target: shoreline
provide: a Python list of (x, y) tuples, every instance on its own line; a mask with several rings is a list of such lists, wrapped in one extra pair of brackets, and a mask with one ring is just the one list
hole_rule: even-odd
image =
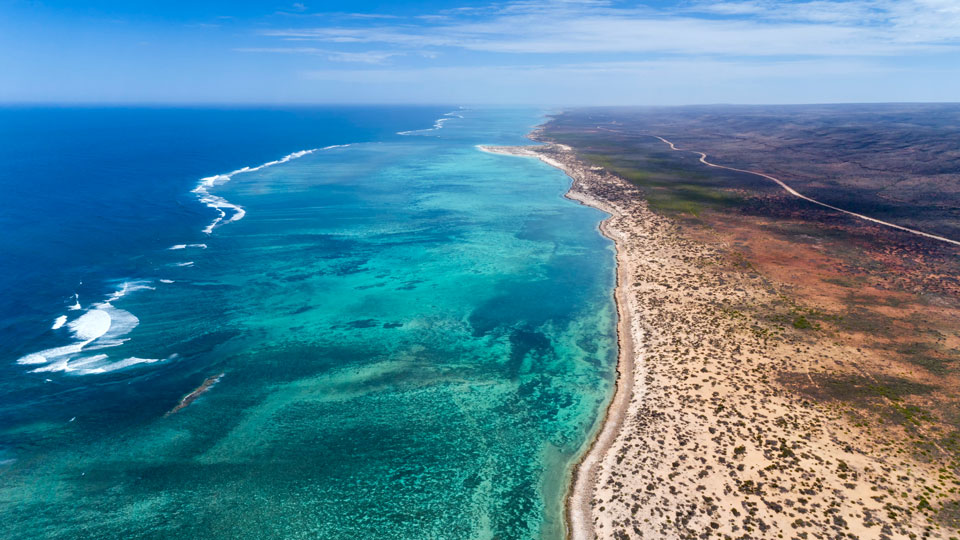
[[(651, 210), (639, 188), (604, 169), (581, 162), (570, 147), (548, 142), (541, 146), (479, 147), (486, 152), (536, 158), (561, 170), (573, 180), (564, 197), (610, 214), (599, 225), (600, 232), (615, 243), (617, 267), (616, 300), (618, 341), (617, 382), (602, 418), (572, 465), (563, 505), (566, 537), (572, 540), (643, 538), (745, 537), (762, 539), (823, 537), (891, 538), (913, 535), (947, 539), (946, 529), (934, 529), (924, 511), (929, 479), (939, 478), (936, 462), (922, 462), (890, 449), (897, 441), (882, 437), (838, 406), (836, 401), (818, 398), (819, 378), (845, 372), (847, 362), (864, 361), (857, 343), (780, 322), (764, 306), (780, 306), (791, 293), (790, 284), (777, 282), (738, 262), (736, 249), (717, 237)], [(810, 381), (813, 390), (797, 389), (796, 380)]]
[[(598, 427), (579, 459), (573, 464), (564, 503), (566, 522), (566, 538), (573, 540), (590, 540), (595, 537), (592, 526), (592, 490), (597, 478), (597, 469), (601, 463), (601, 459), (611, 447), (621, 428), (635, 384), (633, 374), (638, 361), (635, 352), (641, 342), (634, 329), (624, 288), (629, 274), (626, 268), (626, 260), (619, 242), (607, 228), (610, 216), (598, 225), (601, 234), (613, 241), (616, 252), (616, 279), (614, 295), (617, 313), (617, 333), (618, 349), (614, 393), (607, 405)], [(595, 207), (572, 196), (569, 190), (566, 197), (588, 206)]]
[[(635, 385), (635, 372), (638, 362), (637, 353), (642, 343), (641, 333), (632, 316), (627, 291), (630, 273), (630, 262), (626, 254), (623, 231), (616, 230), (612, 224), (615, 219), (623, 217), (622, 211), (601, 201), (586, 191), (584, 184), (588, 179), (586, 172), (537, 151), (535, 147), (501, 147), (479, 145), (478, 149), (484, 152), (519, 157), (535, 158), (565, 173), (571, 180), (571, 185), (564, 194), (564, 198), (609, 214), (598, 223), (598, 231), (613, 243), (615, 251), (615, 287), (613, 293), (617, 314), (617, 334), (618, 350), (615, 371), (614, 392), (607, 403), (600, 420), (580, 455), (571, 466), (571, 475), (566, 488), (563, 502), (565, 538), (572, 540), (591, 540), (595, 538), (591, 506), (594, 487), (602, 460), (620, 432)], [(578, 163), (570, 148), (564, 145), (552, 145), (568, 157)], [(530, 136), (535, 138), (536, 131)]]

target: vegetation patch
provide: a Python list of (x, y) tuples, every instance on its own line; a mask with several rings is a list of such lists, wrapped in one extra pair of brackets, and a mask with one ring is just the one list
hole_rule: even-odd
[(810, 329), (814, 328), (814, 325), (810, 323), (808, 319), (802, 314), (795, 317), (792, 324), (794, 328), (801, 329)]
[[(883, 377), (876, 380), (858, 375), (834, 375), (822, 373), (810, 375), (808, 380), (806, 374), (783, 377), (784, 381), (800, 388), (800, 390), (818, 399), (843, 401), (860, 404), (867, 404), (882, 398), (896, 403), (902, 402), (908, 396), (928, 394), (934, 390), (933, 386), (894, 377)], [(917, 411), (907, 412), (912, 418), (918, 415)]]
[(583, 153), (581, 157), (593, 165), (602, 167), (626, 180), (641, 189), (651, 209), (672, 216), (682, 215), (699, 217), (704, 210), (741, 206), (742, 196), (724, 186), (715, 176), (691, 171), (673, 161), (652, 156), (637, 157), (637, 153), (620, 151), (602, 154), (591, 152)]
[(952, 529), (956, 529), (960, 528), (960, 501), (954, 500), (942, 504), (935, 517), (936, 521), (943, 526), (948, 527)]
[(950, 371), (953, 363), (958, 360), (956, 351), (946, 351), (936, 345), (923, 342), (917, 342), (899, 346), (894, 351), (905, 360), (915, 365), (919, 366), (936, 375), (945, 375)]

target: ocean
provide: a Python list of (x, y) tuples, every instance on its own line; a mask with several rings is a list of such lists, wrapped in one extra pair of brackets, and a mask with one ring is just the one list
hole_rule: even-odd
[(563, 198), (570, 178), (539, 161), (479, 152), (477, 144), (530, 144), (524, 135), (545, 119), (541, 110), (442, 107), (156, 108), (0, 107), (0, 431), (0, 538), (557, 538), (563, 535), (563, 499), (572, 465), (587, 442), (613, 389), (616, 358), (613, 246), (596, 230), (603, 213)]

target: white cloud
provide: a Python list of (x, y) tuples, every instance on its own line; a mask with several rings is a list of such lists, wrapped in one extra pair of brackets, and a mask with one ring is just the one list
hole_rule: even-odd
[(692, 59), (666, 60), (584, 63), (571, 63), (555, 65), (538, 64), (473, 66), (465, 67), (388, 68), (375, 70), (355, 69), (311, 70), (303, 72), (305, 78), (317, 80), (334, 80), (346, 82), (384, 83), (401, 81), (414, 83), (440, 79), (475, 79), (485, 77), (498, 81), (510, 80), (515, 77), (525, 78), (531, 74), (535, 77), (553, 76), (567, 79), (568, 84), (582, 76), (627, 76), (632, 79), (654, 78), (665, 75), (684, 75), (685, 81), (706, 80), (717, 81), (759, 77), (782, 79), (802, 79), (814, 76), (821, 77), (857, 74), (889, 74), (893, 68), (878, 64), (844, 60), (827, 61), (813, 60), (802, 60), (787, 62), (765, 62), (747, 63), (718, 60)]
[[(394, 19), (357, 21), (270, 29), (259, 34), (280, 46), (270, 51), (311, 54), (335, 61), (371, 64), (367, 67), (300, 70), (300, 84), (322, 84), (323, 91), (349, 102), (414, 96), (419, 102), (453, 101), (565, 103), (602, 103), (805, 102), (957, 99), (951, 89), (960, 84), (960, 74), (949, 65), (960, 49), (960, 0), (679, 0), (672, 8), (628, 7), (602, 0), (526, 0), (425, 13)], [(402, 67), (387, 65), (391, 56), (407, 55)]]
[(687, 8), (686, 12), (736, 16), (748, 16), (763, 21), (800, 21), (831, 25), (849, 25), (871, 29), (880, 37), (894, 43), (920, 42), (929, 43), (957, 43), (960, 39), (960, 2), (953, 0), (814, 0), (803, 2), (789, 2), (774, 0), (735, 0), (731, 1), (698, 2)]
[(379, 64), (390, 58), (403, 55), (406, 53), (396, 52), (370, 51), (365, 51), (361, 52), (333, 52), (328, 55), (328, 59), (333, 61), (375, 64)]
[(238, 52), (257, 53), (294, 54), (320, 56), (332, 61), (374, 64), (380, 64), (392, 57), (403, 56), (406, 52), (394, 51), (367, 51), (355, 52), (341, 51), (311, 47), (263, 47), (259, 48), (242, 48), (234, 49)]
[(789, 2), (758, 0), (700, 3), (669, 11), (640, 8), (613, 8), (605, 1), (553, 1), (516, 2), (453, 14), (445, 12), (437, 24), (404, 25), (388, 24), (361, 28), (341, 26), (271, 30), (264, 34), (289, 40), (387, 45), (393, 47), (440, 48), (444, 47), (496, 53), (531, 54), (610, 53), (649, 53), (757, 56), (786, 55), (821, 56), (892, 55), (952, 48), (960, 42), (960, 3), (955, 0), (875, 0)]
[(684, 10), (693, 13), (702, 13), (732, 16), (749, 16), (772, 20), (785, 20), (824, 23), (845, 24), (862, 24), (871, 22), (882, 15), (884, 11), (877, 6), (877, 2), (856, 0), (841, 2), (825, 0), (814, 0), (798, 3), (779, 2), (767, 0), (746, 0), (742, 1), (699, 2)]
[[(960, 76), (947, 70), (910, 71), (872, 61), (836, 58), (829, 60), (767, 61), (745, 62), (702, 59), (683, 59), (630, 62), (573, 63), (558, 65), (540, 64), (445, 67), (311, 70), (301, 74), (306, 81), (321, 82), (326, 90), (346, 99), (360, 102), (382, 96), (385, 91), (413, 102), (489, 103), (535, 103), (543, 105), (572, 105), (730, 103), (790, 103), (891, 101), (892, 96), (905, 100), (930, 101), (945, 100), (951, 93), (949, 88), (960, 81)], [(918, 75), (923, 84), (916, 84), (913, 75)]]

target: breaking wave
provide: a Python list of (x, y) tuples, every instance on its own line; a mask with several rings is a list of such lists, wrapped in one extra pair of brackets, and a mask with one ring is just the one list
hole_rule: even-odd
[[(433, 127), (424, 129), (397, 132), (398, 135), (413, 135), (432, 132), (442, 129), (445, 123), (455, 118), (463, 119), (464, 117), (456, 112), (447, 112), (440, 118), (435, 121)], [(465, 110), (462, 106), (459, 110)]]
[[(202, 178), (196, 188), (191, 191), (199, 197), (200, 202), (217, 211), (219, 215), (202, 231), (207, 234), (212, 234), (213, 230), (220, 225), (240, 220), (245, 216), (246, 212), (241, 206), (231, 203), (224, 198), (210, 193), (211, 188), (228, 182), (236, 175), (258, 171), (275, 165), (282, 164), (318, 151), (348, 146), (350, 145), (333, 145), (325, 147), (298, 151), (287, 155), (280, 159), (264, 163), (254, 167), (244, 167), (228, 173)], [(184, 244), (171, 247), (170, 249), (182, 249), (188, 247), (207, 247), (203, 244)]]
[[(152, 363), (160, 360), (155, 359), (129, 358), (111, 363), (107, 354), (99, 354), (87, 355), (86, 352), (119, 346), (128, 340), (127, 336), (139, 323), (139, 319), (128, 311), (115, 307), (112, 303), (132, 292), (153, 289), (149, 281), (129, 281), (124, 283), (104, 301), (94, 305), (72, 320), (65, 314), (58, 317), (53, 325), (51, 330), (60, 330), (65, 327), (69, 332), (72, 343), (39, 351), (25, 355), (17, 360), (18, 364), (36, 366), (31, 372), (49, 372), (62, 371), (82, 375), (112, 371), (140, 363)], [(78, 301), (76, 306), (70, 306), (70, 310), (80, 309)]]

